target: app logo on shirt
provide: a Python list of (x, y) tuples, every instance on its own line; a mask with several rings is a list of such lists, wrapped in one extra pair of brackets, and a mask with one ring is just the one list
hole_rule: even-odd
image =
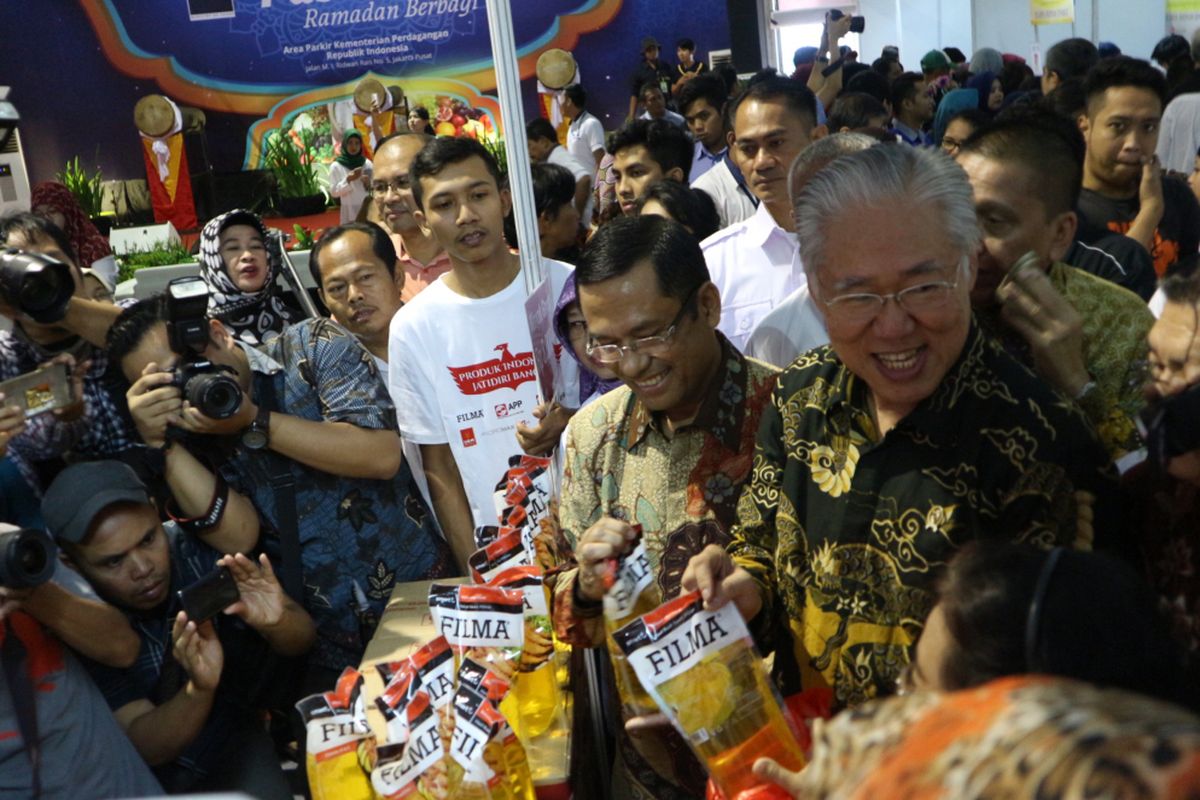
[(523, 408), (524, 400), (514, 400), (514, 401), (498, 403), (494, 407), (494, 411), (497, 418), (507, 417), (518, 412)]
[(461, 439), (464, 447), (471, 447), (477, 445), (477, 440), (473, 427), (469, 427), (460, 430)]
[(509, 351), (507, 342), (493, 348), (501, 355), (495, 358), (473, 365), (448, 368), (460, 392), (465, 395), (479, 395), (486, 394), (501, 388), (510, 388), (515, 390), (521, 385), (536, 378), (535, 364), (532, 352), (525, 352), (514, 355)]

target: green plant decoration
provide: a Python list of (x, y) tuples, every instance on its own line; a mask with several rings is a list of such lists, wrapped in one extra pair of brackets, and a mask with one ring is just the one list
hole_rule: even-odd
[(117, 257), (118, 269), (118, 282), (122, 282), (133, 278), (136, 271), (141, 268), (173, 265), (194, 262), (195, 258), (184, 246), (161, 243), (157, 247), (146, 249), (137, 249), (131, 250)]
[(299, 144), (290, 132), (274, 131), (267, 140), (263, 162), (274, 175), (280, 196), (290, 198), (311, 196), (322, 193), (315, 167), (315, 159), (313, 147), (315, 133), (310, 130), (300, 130), (294, 135), (300, 139)]
[(102, 174), (99, 166), (92, 175), (80, 163), (80, 158), (76, 155), (73, 159), (67, 162), (62, 172), (58, 173), (56, 177), (73, 195), (86, 215), (90, 217), (98, 216), (101, 209), (101, 194)]

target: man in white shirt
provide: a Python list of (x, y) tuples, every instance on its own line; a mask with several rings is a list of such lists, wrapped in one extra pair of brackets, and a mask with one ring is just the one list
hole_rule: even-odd
[[(802, 353), (827, 343), (829, 339), (822, 314), (805, 283), (782, 300), (759, 323), (753, 331), (745, 349), (746, 354), (780, 368), (786, 367)], [(874, 137), (859, 133), (848, 132), (829, 135), (816, 141), (803, 150), (793, 163), (789, 176), (790, 198), (798, 197), (813, 176), (837, 158), (867, 149), (879, 143)]]
[(568, 128), (566, 145), (567, 151), (581, 163), (590, 167), (593, 174), (599, 169), (599, 165), (605, 154), (605, 136), (602, 123), (592, 114), (586, 110), (587, 92), (581, 84), (571, 84), (562, 91), (561, 106), (562, 113), (572, 120)]
[(704, 192), (711, 197), (717, 210), (722, 228), (731, 226), (750, 218), (755, 212), (758, 206), (758, 201), (747, 185), (744, 177), (727, 152), (723, 157), (695, 181), (690, 187)]
[[(520, 449), (515, 436), (518, 422), (537, 427), (533, 412), (540, 400), (531, 337), (524, 305), (526, 294), (519, 258), (509, 248), (503, 237), (503, 219), (511, 208), (511, 194), (502, 185), (498, 165), (485, 148), (474, 139), (443, 137), (430, 142), (413, 161), (410, 171), (418, 221), (438, 239), (450, 257), (452, 268), (393, 317), (389, 334), (389, 389), (396, 402), (400, 431), (406, 439), (419, 445), (436, 517), (461, 567), (474, 549), (473, 528), (498, 522), (492, 490)], [(571, 270), (562, 262), (544, 260), (552, 297), (558, 298)], [(578, 379), (575, 362), (564, 358), (557, 366), (569, 393)]]
[(593, 171), (574, 157), (563, 147), (559, 144), (555, 128), (547, 119), (539, 117), (527, 122), (526, 129), (529, 155), (532, 163), (544, 162), (562, 166), (572, 173), (576, 186), (574, 197), (574, 205), (585, 228), (590, 225), (592, 213), (592, 181)]
[(724, 121), (724, 112), (727, 96), (724, 82), (717, 75), (705, 74), (689, 79), (678, 92), (679, 107), (688, 125), (694, 141), (694, 155), (689, 177), (689, 185), (721, 162), (728, 149), (727, 131)]
[(730, 155), (745, 175), (750, 188), (760, 202), (757, 211), (747, 220), (720, 231), (701, 243), (711, 275), (722, 297), (722, 316), (719, 328), (740, 351), (745, 349), (750, 336), (761, 320), (784, 298), (806, 283), (799, 259), (787, 179), (793, 161), (812, 140), (824, 136), (824, 126), (818, 126), (814, 93), (794, 80), (772, 77), (751, 85), (736, 102), (731, 115), (734, 123)]
[(647, 83), (642, 88), (640, 96), (645, 111), (637, 118), (647, 120), (665, 120), (683, 129), (687, 130), (687, 123), (683, 116), (667, 108), (666, 99), (661, 88), (656, 83)]

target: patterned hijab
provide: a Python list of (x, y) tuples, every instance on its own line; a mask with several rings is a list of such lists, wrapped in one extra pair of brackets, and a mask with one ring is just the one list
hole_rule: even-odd
[[(269, 236), (266, 227), (257, 215), (242, 209), (235, 209), (210, 220), (204, 227), (201, 234), (199, 258), (202, 276), (209, 289), (208, 314), (224, 322), (238, 341), (254, 346), (261, 345), (274, 338), (289, 324), (299, 321), (294, 312), (284, 302), (276, 285), (276, 280), (281, 270), (281, 259), (277, 240)], [(248, 225), (258, 230), (263, 237), (267, 253), (267, 276), (263, 285), (257, 292), (247, 293), (238, 288), (227, 273), (219, 245), (220, 234), (224, 229), (237, 224)]]
[(622, 385), (621, 379), (602, 379), (591, 370), (590, 364), (580, 360), (576, 354), (571, 343), (567, 321), (567, 310), (577, 302), (577, 289), (573, 274), (566, 282), (556, 304), (553, 320), (554, 328), (563, 351), (579, 364), (580, 391), (579, 402), (584, 402), (591, 398), (593, 394), (603, 394)]
[(63, 231), (71, 243), (80, 268), (90, 268), (95, 262), (113, 254), (108, 242), (83, 211), (75, 197), (65, 185), (57, 182), (43, 182), (34, 186), (31, 193), (31, 208), (34, 213), (45, 215), (43, 209), (55, 211), (64, 217)]

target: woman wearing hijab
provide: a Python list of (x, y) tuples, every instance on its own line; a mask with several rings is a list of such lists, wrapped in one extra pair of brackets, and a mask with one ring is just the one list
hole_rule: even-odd
[(239, 341), (256, 347), (275, 338), (288, 325), (302, 319), (302, 313), (283, 300), (276, 281), (281, 271), (281, 258), (276, 240), (270, 237), (265, 226), (257, 215), (242, 209), (236, 209), (210, 220), (204, 227), (201, 234), (199, 258), (202, 276), (210, 292), (208, 307), (209, 316), (221, 320)]
[(965, 88), (975, 90), (978, 95), (978, 109), (994, 115), (1001, 107), (1004, 100), (1004, 91), (997, 73), (986, 71), (975, 75), (967, 81)]
[(341, 206), (340, 223), (344, 224), (356, 221), (358, 214), (367, 195), (372, 173), (372, 165), (363, 153), (363, 142), (361, 133), (355, 129), (349, 129), (344, 134), (340, 154), (329, 167), (330, 195), (339, 198)]
[(969, 109), (977, 109), (979, 105), (979, 92), (973, 88), (954, 89), (946, 94), (938, 105), (932, 126), (933, 142), (936, 146), (941, 146), (950, 120), (962, 111)]
[(96, 269), (105, 274), (116, 276), (116, 267), (108, 241), (98, 230), (81, 208), (75, 197), (65, 185), (57, 182), (42, 182), (33, 187), (31, 194), (31, 210), (36, 214), (52, 221), (66, 234), (72, 245), (80, 269)]

